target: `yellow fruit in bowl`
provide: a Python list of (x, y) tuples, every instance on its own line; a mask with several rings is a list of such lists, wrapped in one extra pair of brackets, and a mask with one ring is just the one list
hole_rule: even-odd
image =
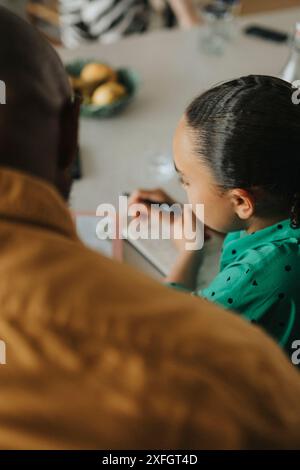
[(82, 70), (80, 76), (81, 80), (87, 84), (96, 83), (101, 83), (112, 80), (116, 80), (117, 76), (116, 72), (110, 67), (104, 64), (98, 63), (90, 63), (85, 65)]
[(108, 82), (98, 87), (94, 92), (92, 96), (92, 104), (99, 106), (105, 106), (113, 103), (121, 98), (127, 94), (126, 88), (122, 84), (114, 82)]
[(84, 83), (82, 79), (79, 77), (77, 77), (69, 75), (69, 82), (73, 90), (77, 91), (82, 89), (84, 87)]

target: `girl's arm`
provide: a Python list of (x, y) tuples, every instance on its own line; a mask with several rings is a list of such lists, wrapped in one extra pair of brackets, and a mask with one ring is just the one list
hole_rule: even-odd
[(170, 283), (178, 284), (184, 287), (189, 290), (195, 290), (197, 286), (197, 278), (199, 270), (199, 266), (201, 262), (202, 254), (201, 249), (196, 251), (184, 251), (180, 253), (170, 273), (165, 280), (165, 282)]

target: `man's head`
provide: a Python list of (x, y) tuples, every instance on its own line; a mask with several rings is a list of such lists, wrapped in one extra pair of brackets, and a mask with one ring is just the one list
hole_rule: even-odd
[(33, 27), (4, 8), (0, 6), (0, 80), (4, 81), (6, 86), (6, 105), (0, 105), (0, 165), (26, 172), (44, 179), (56, 186), (63, 196), (67, 197), (71, 184), (70, 168), (76, 151), (77, 143), (78, 119), (78, 106), (72, 102), (72, 92), (63, 66), (54, 50)]

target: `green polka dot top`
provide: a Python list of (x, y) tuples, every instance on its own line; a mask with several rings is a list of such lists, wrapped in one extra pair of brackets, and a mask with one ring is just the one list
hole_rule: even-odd
[(242, 315), (248, 320), (262, 327), (283, 347), (292, 355), (293, 351), (292, 345), (295, 340), (300, 340), (300, 228), (294, 229), (290, 226), (290, 220), (285, 220), (274, 225), (250, 234), (244, 231), (235, 232), (228, 234), (224, 241), (220, 263), (220, 269), (219, 273), (207, 288), (194, 293)]

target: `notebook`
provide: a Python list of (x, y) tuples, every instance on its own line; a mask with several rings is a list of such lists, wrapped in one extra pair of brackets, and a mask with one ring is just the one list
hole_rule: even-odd
[[(130, 237), (130, 229), (122, 234), (126, 240), (164, 276), (168, 275), (178, 255), (178, 251), (170, 239), (139, 239), (135, 240)], [(117, 259), (121, 261), (123, 257), (122, 248), (122, 240), (100, 240), (96, 234), (96, 228), (99, 218), (93, 215), (79, 214), (74, 215), (78, 235), (84, 244), (106, 256)], [(219, 270), (219, 261), (221, 249), (223, 241), (220, 236), (214, 235), (211, 239), (205, 242), (202, 250), (203, 256), (202, 256), (197, 285), (198, 289), (202, 289), (208, 286), (209, 284), (217, 274)]]
[[(130, 237), (130, 231), (124, 234), (124, 235), (129, 243), (142, 255), (164, 276), (168, 275), (175, 261), (178, 256), (178, 252), (171, 240), (163, 239), (154, 240), (152, 239), (141, 239), (135, 240)], [(202, 251), (203, 255), (201, 261), (197, 283), (197, 288), (202, 289), (208, 286), (217, 274), (219, 271), (219, 262), (221, 250), (223, 242), (222, 238), (214, 234), (209, 241), (205, 241)]]

